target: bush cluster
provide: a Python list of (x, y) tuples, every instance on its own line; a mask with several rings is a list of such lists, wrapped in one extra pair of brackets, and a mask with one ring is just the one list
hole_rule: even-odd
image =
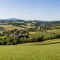
[(42, 41), (47, 40), (60, 38), (60, 34), (56, 34), (48, 33), (43, 33), (39, 34), (40, 33), (32, 35), (33, 39), (33, 41), (39, 42)]
[(18, 37), (18, 38), (10, 36), (1, 36), (0, 39), (0, 45), (14, 45), (22, 43), (37, 42), (40, 42), (46, 40), (53, 39), (60, 38), (60, 34), (35, 34), (31, 36), (27, 38), (28, 37)]
[(0, 38), (0, 45), (12, 45), (13, 43), (13, 45), (17, 44), (17, 39), (16, 41), (14, 37), (11, 37), (3, 36), (1, 37)]

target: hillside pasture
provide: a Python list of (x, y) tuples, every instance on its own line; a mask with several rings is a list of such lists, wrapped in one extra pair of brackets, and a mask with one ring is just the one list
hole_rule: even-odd
[[(53, 40), (49, 40), (42, 42), (32, 43), (28, 43), (16, 45), (10, 45), (4, 46), (6, 45), (0, 46), (0, 60), (60, 60), (60, 43), (56, 43), (56, 42), (60, 42), (60, 39), (55, 39), (52, 41)], [(50, 44), (53, 42), (55, 44)]]
[(47, 30), (47, 32), (54, 33), (60, 33), (60, 29), (55, 29), (51, 30)]
[(0, 27), (2, 27), (7, 30), (19, 29), (25, 29), (23, 28), (11, 25), (0, 25)]

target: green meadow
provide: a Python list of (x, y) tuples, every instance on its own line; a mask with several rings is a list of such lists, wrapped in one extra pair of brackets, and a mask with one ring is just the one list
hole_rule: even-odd
[(16, 45), (5, 45), (7, 46), (4, 45), (0, 46), (0, 60), (60, 60), (60, 39), (55, 39), (53, 40), (49, 40), (41, 42), (29, 43), (20, 44)]
[(60, 0), (0, 0), (0, 60), (60, 60)]
[(23, 28), (11, 25), (0, 25), (0, 27), (2, 27), (7, 30), (19, 29), (21, 29)]

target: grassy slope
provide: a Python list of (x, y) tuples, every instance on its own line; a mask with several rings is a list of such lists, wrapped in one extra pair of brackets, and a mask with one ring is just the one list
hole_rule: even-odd
[[(56, 42), (60, 42), (60, 39), (55, 40), (57, 39), (53, 40), (54, 41), (51, 40), (45, 41), (41, 43), (37, 42), (38, 43), (29, 43), (17, 45), (13, 45), (12, 47), (12, 45), (8, 46), (0, 46), (0, 60), (60, 60), (60, 43), (58, 43), (56, 44)], [(49, 43), (53, 43), (51, 42), (55, 43), (55, 44), (51, 44)], [(46, 45), (45, 46), (45, 44), (46, 44)]]
[(55, 33), (60, 33), (60, 29), (55, 29), (51, 30), (48, 30), (48, 32)]
[(11, 25), (0, 25), (0, 27), (2, 27), (6, 29), (6, 30), (17, 29), (21, 29), (23, 28)]
[(6, 29), (7, 30), (18, 29), (30, 28), (34, 28), (36, 26), (32, 26), (26, 25), (28, 26), (21, 25), (20, 27), (11, 25), (0, 25), (0, 27), (2, 27)]

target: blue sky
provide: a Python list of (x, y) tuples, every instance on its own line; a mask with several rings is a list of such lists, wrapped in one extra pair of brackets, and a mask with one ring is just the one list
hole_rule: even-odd
[(0, 0), (0, 16), (1, 20), (3, 17), (4, 19), (7, 18), (18, 18), (20, 19), (31, 20), (29, 19), (33, 20), (37, 20), (35, 19), (39, 20), (43, 20), (47, 21), (45, 20), (49, 21), (56, 20), (60, 20), (60, 0)]

